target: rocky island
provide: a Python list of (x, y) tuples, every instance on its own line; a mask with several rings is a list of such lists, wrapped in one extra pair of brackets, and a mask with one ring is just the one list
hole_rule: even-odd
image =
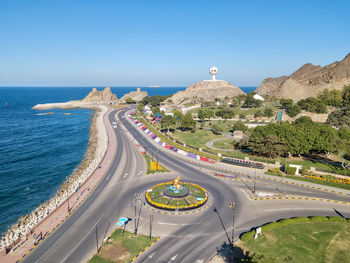
[(341, 90), (346, 85), (350, 83), (350, 53), (341, 61), (332, 63), (323, 67), (309, 63), (305, 64), (289, 76), (284, 76), (276, 78), (268, 78), (263, 81), (256, 91), (260, 95), (266, 95), (281, 98), (289, 98), (297, 101), (309, 97), (316, 97), (318, 93), (325, 89), (332, 90)]
[(140, 87), (139, 89), (138, 87), (136, 91), (129, 92), (129, 93), (124, 95), (124, 96), (120, 98), (118, 102), (124, 104), (122, 103), (126, 103), (129, 99), (130, 100), (137, 102), (141, 102), (144, 97), (148, 96), (148, 93), (145, 91), (141, 91)]

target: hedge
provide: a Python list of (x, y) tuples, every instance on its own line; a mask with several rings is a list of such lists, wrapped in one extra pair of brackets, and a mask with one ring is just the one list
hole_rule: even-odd
[(346, 222), (347, 220), (345, 218), (338, 216), (329, 216), (328, 219), (329, 217), (329, 221), (342, 222)]
[(279, 222), (281, 226), (284, 226), (292, 224), (300, 223), (304, 223), (312, 221), (309, 219), (311, 218), (305, 217), (295, 217), (297, 218), (283, 219), (278, 222), (278, 224)]
[(287, 166), (286, 169), (286, 173), (289, 175), (295, 175), (296, 171), (296, 169), (298, 168), (294, 167)]
[(311, 216), (310, 219), (311, 221), (316, 222), (322, 222), (330, 220), (327, 218), (329, 217), (321, 216)]

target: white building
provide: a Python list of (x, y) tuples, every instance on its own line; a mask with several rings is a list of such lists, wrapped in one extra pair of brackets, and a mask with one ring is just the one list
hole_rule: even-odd
[(256, 94), (252, 97), (256, 100), (264, 101), (264, 99), (261, 95), (257, 94)]

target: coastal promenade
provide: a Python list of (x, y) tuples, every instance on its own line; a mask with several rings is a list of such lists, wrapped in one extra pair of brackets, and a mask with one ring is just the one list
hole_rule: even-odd
[(16, 262), (24, 257), (36, 246), (34, 236), (36, 237), (36, 241), (40, 243), (41, 239), (45, 238), (58, 227), (61, 223), (65, 221), (69, 216), (86, 198), (89, 194), (96, 186), (107, 172), (111, 165), (117, 149), (117, 143), (115, 134), (112, 126), (109, 120), (109, 116), (113, 110), (109, 109), (103, 116), (105, 126), (107, 131), (108, 139), (108, 147), (103, 159), (98, 167), (91, 175), (70, 197), (48, 216), (36, 226), (34, 227), (32, 235), (31, 233), (26, 240), (21, 240), (8, 254), (2, 253), (0, 256), (0, 262), (7, 263)]

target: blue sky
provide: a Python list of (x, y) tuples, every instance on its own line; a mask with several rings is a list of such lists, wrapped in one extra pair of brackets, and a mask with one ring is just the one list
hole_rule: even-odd
[(161, 0), (119, 1), (115, 0), (77, 1), (72, 0), (36, 1), (0, 0), (0, 86), (145, 86), (150, 85), (173, 86), (185, 86), (203, 79), (209, 79), (208, 69), (214, 64), (221, 70), (218, 79), (224, 79), (240, 86), (258, 86), (265, 77), (290, 74), (305, 63), (310, 62), (317, 65), (324, 65), (341, 59), (350, 52), (350, 1), (344, 0), (271, 1), (245, 0), (240, 1), (228, 0), (207, 1), (203, 0)]

